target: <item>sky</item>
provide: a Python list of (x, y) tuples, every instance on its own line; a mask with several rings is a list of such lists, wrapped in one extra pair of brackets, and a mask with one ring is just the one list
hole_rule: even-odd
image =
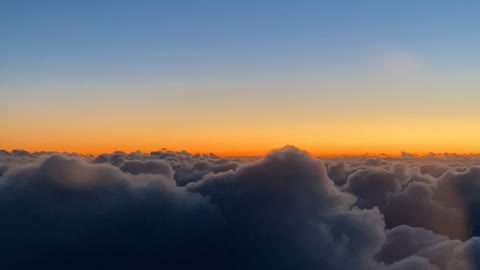
[(480, 153), (480, 108), (477, 104), (480, 97), (480, 37), (477, 33), (480, 22), (478, 1), (314, 1), (20, 1), (1, 0), (0, 5), (0, 120), (0, 148), (36, 151), (64, 151), (96, 154), (118, 150), (147, 152), (164, 148), (194, 152), (213, 152), (223, 156), (260, 155), (286, 144), (296, 145), (318, 155), (398, 154), (402, 151), (416, 153), (439, 152)]

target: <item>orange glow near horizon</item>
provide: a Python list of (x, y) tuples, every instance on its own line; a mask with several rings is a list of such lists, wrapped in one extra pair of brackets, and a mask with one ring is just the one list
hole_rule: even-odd
[[(272, 150), (279, 148), (285, 145), (279, 145), (275, 147), (268, 148), (246, 149), (224, 149), (213, 147), (210, 148), (205, 146), (187, 148), (183, 147), (148, 147), (144, 148), (134, 147), (118, 147), (106, 145), (86, 147), (60, 147), (56, 146), (38, 147), (30, 146), (26, 145), (26, 147), (8, 147), (0, 148), (7, 151), (11, 151), (17, 149), (25, 150), (31, 152), (41, 151), (52, 152), (69, 152), (83, 154), (91, 154), (96, 156), (105, 153), (112, 153), (116, 151), (121, 151), (128, 153), (139, 151), (143, 153), (149, 153), (153, 151), (159, 151), (165, 149), (171, 151), (186, 151), (193, 154), (199, 153), (201, 154), (212, 153), (222, 157), (261, 157), (267, 154)], [(308, 152), (313, 156), (326, 157), (337, 157), (346, 156), (350, 157), (361, 156), (377, 156), (400, 157), (402, 152), (406, 152), (418, 156), (425, 156), (431, 153), (443, 154), (444, 153), (455, 153), (461, 155), (477, 154), (478, 152), (472, 151), (468, 148), (457, 148), (450, 151), (443, 151), (439, 148), (438, 150), (428, 150), (420, 148), (416, 151), (401, 150), (402, 148), (391, 146), (377, 147), (357, 146), (335, 146), (311, 147), (303, 147), (297, 144), (292, 145)]]
[(391, 134), (376, 134), (381, 138), (389, 138), (385, 139), (368, 139), (368, 134), (357, 134), (358, 137), (348, 137), (335, 134), (328, 136), (319, 136), (317, 142), (312, 138), (305, 136), (295, 136), (291, 134), (283, 138), (273, 135), (267, 135), (259, 136), (255, 139), (245, 135), (229, 136), (224, 137), (209, 135), (195, 138), (188, 136), (173, 136), (153, 137), (136, 135), (132, 136), (102, 136), (93, 134), (80, 136), (66, 133), (62, 136), (55, 136), (51, 135), (30, 137), (26, 134), (17, 134), (17, 136), (1, 141), (9, 143), (0, 145), (0, 149), (11, 151), (15, 149), (22, 149), (30, 152), (39, 151), (70, 152), (98, 155), (104, 153), (111, 153), (115, 151), (123, 151), (127, 153), (138, 151), (145, 153), (165, 149), (173, 151), (180, 151), (184, 150), (191, 153), (212, 153), (224, 157), (230, 157), (263, 156), (272, 150), (287, 145), (293, 145), (307, 151), (313, 156), (360, 156), (367, 155), (371, 156), (382, 155), (394, 157), (400, 156), (402, 151), (422, 156), (430, 152), (439, 153), (449, 153), (468, 154), (480, 152), (480, 146), (475, 141), (464, 138), (459, 140), (451, 139), (447, 137), (432, 139), (427, 143), (421, 136), (415, 137), (410, 137), (400, 134), (396, 137)]
[(220, 156), (263, 156), (271, 150), (287, 145), (294, 145), (316, 156), (360, 156), (365, 154), (378, 155), (399, 156), (402, 151), (423, 155), (430, 152), (467, 154), (480, 152), (480, 129), (473, 113), (466, 114), (461, 119), (446, 112), (438, 112), (434, 115), (420, 114), (404, 112), (396, 114), (382, 114), (380, 118), (375, 112), (362, 111), (356, 114), (326, 116), (302, 111), (282, 111), (280, 106), (278, 110), (262, 114), (257, 111), (240, 113), (226, 110), (219, 118), (217, 114), (196, 115), (194, 111), (177, 111), (174, 115), (137, 111), (117, 116), (115, 112), (71, 112), (65, 109), (61, 115), (52, 110), (32, 114), (20, 113), (8, 119), (3, 119), (2, 126), (10, 127), (0, 132), (0, 149), (23, 149), (29, 151), (73, 152), (96, 155), (116, 151), (133, 152), (138, 150), (147, 153), (165, 148), (174, 151), (184, 150), (193, 153), (214, 153)]
[(411, 142), (393, 144), (383, 143), (375, 144), (371, 141), (347, 143), (331, 140), (331, 144), (323, 143), (303, 143), (297, 140), (288, 141), (275, 139), (272, 134), (272, 140), (258, 140), (253, 143), (248, 143), (248, 139), (235, 138), (238, 140), (220, 140), (216, 138), (207, 138), (188, 141), (184, 139), (180, 140), (164, 139), (162, 143), (156, 140), (141, 139), (129, 141), (116, 138), (107, 139), (82, 139), (73, 137), (38, 140), (23, 140), (19, 138), (12, 140), (12, 143), (0, 145), (0, 149), (10, 151), (14, 149), (23, 149), (31, 152), (38, 151), (72, 152), (97, 155), (103, 153), (110, 153), (116, 151), (123, 151), (128, 153), (136, 151), (147, 153), (164, 149), (175, 151), (187, 151), (191, 153), (212, 153), (224, 157), (257, 156), (263, 156), (272, 150), (288, 144), (301, 148), (316, 156), (351, 156), (374, 155), (400, 156), (402, 151), (419, 155), (424, 155), (430, 152), (439, 153), (449, 152), (450, 153), (467, 154), (480, 152), (480, 147), (472, 141), (452, 141), (448, 145), (440, 142), (422, 143)]

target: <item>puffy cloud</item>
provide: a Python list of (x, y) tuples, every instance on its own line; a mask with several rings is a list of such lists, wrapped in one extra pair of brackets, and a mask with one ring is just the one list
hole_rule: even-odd
[(460, 209), (446, 207), (437, 201), (433, 200), (433, 191), (430, 185), (420, 182), (412, 182), (402, 191), (390, 195), (387, 205), (383, 211), (387, 225), (390, 228), (404, 224), (416, 227), (420, 227), (431, 230), (437, 233), (445, 235), (458, 239), (464, 239), (468, 237), (468, 226), (463, 213)]
[(357, 170), (347, 178), (346, 190), (358, 196), (359, 198), (358, 205), (365, 208), (369, 208), (375, 206), (382, 208), (384, 207), (386, 200), (388, 194), (397, 191), (401, 189), (403, 183), (397, 180), (394, 173), (383, 169), (373, 168)]
[(147, 267), (171, 267), (188, 268), (191, 264), (183, 258), (187, 256), (193, 261), (204, 261), (206, 265), (217, 265), (217, 260), (210, 255), (205, 245), (219, 253), (221, 248), (215, 248), (225, 236), (212, 240), (212, 235), (221, 232), (222, 219), (215, 207), (209, 204), (206, 198), (177, 187), (172, 179), (150, 176), (136, 176), (125, 174), (117, 168), (107, 164), (91, 164), (79, 159), (60, 156), (52, 156), (39, 164), (8, 172), (4, 181), (0, 188), (0, 215), (2, 221), (0, 225), (0, 266), (4, 269), (29, 269), (38, 268), (74, 269), (97, 268), (126, 269)]
[[(400, 226), (387, 232), (385, 245), (382, 250), (376, 257), (388, 263), (394, 262), (390, 267), (396, 269), (395, 267), (413, 260), (427, 262), (431, 265), (417, 266), (426, 268), (417, 268), (420, 269), (429, 269), (434, 266), (432, 269), (449, 270), (472, 270), (479, 269), (480, 265), (478, 259), (480, 252), (480, 238), (472, 238), (465, 242), (458, 240), (451, 240), (443, 236), (436, 235), (430, 231), (420, 228), (415, 228), (407, 226)], [(410, 269), (406, 267), (397, 269)], [(419, 259), (421, 257), (425, 259)]]
[(426, 258), (417, 256), (414, 256), (407, 258), (393, 264), (388, 267), (387, 270), (439, 270), (436, 266), (431, 264)]
[(34, 268), (79, 269), (91, 268), (136, 269), (168, 268), (181, 269), (201, 268), (212, 269), (353, 269), (372, 269), (382, 266), (374, 261), (373, 255), (380, 250), (384, 239), (384, 222), (378, 210), (362, 210), (351, 207), (356, 197), (340, 191), (328, 177), (322, 162), (297, 149), (289, 147), (271, 153), (263, 160), (242, 166), (239, 170), (207, 175), (204, 179), (180, 188), (173, 179), (161, 174), (146, 173), (130, 174), (109, 163), (90, 162), (88, 158), (70, 157), (63, 155), (43, 156), (33, 163), (7, 171), (0, 186), (0, 250), (0, 266), (4, 269), (30, 269)]
[(425, 164), (420, 166), (419, 168), (421, 173), (424, 174), (428, 174), (436, 178), (437, 178), (444, 174), (448, 169), (448, 167), (442, 165), (437, 163), (432, 163), (434, 164)]
[(430, 247), (445, 241), (450, 240), (445, 236), (435, 235), (433, 232), (422, 228), (416, 228), (404, 225), (400, 225), (388, 231), (386, 235), (386, 240), (381, 252), (377, 253), (377, 258), (382, 261), (388, 263), (392, 263), (403, 260), (418, 253), (423, 249)]
[[(178, 185), (183, 186), (191, 182), (197, 181), (201, 179), (206, 175), (210, 173), (219, 173), (231, 170), (236, 170), (239, 163), (247, 162), (247, 159), (221, 159), (213, 154), (203, 155), (198, 154), (193, 155), (185, 151), (178, 152), (164, 150), (152, 152), (148, 155), (137, 152), (129, 154), (118, 151), (112, 154), (102, 154), (94, 159), (93, 163), (109, 163), (120, 168), (125, 171), (133, 174), (146, 173), (150, 173), (163, 174), (169, 176), (173, 171), (173, 177), (176, 181)], [(172, 170), (168, 169), (165, 165), (169, 166)]]
[(357, 196), (356, 205), (362, 208), (378, 207), (384, 215), (387, 228), (392, 228), (403, 224), (413, 226), (422, 227), (453, 238), (465, 240), (472, 235), (477, 235), (475, 228), (480, 228), (477, 222), (480, 211), (475, 198), (480, 196), (474, 187), (465, 188), (463, 193), (457, 190), (460, 186), (473, 184), (472, 179), (476, 179), (475, 167), (463, 170), (465, 166), (475, 166), (477, 159), (455, 158), (437, 159), (432, 163), (433, 158), (421, 159), (406, 159), (398, 160), (378, 159), (356, 160), (347, 159), (328, 163), (329, 173), (335, 183), (339, 183), (338, 179), (346, 179), (345, 184), (341, 185), (341, 189)]
[(450, 171), (441, 176), (435, 184), (434, 189), (434, 199), (449, 207), (454, 207), (465, 213), (469, 232), (473, 236), (480, 236), (480, 167), (472, 167), (463, 172), (454, 171)]
[(277, 263), (287, 269), (311, 269), (319, 267), (323, 269), (373, 269), (376, 265), (372, 258), (382, 245), (384, 225), (382, 217), (377, 209), (369, 210), (362, 210), (352, 207), (355, 197), (347, 193), (341, 192), (328, 177), (323, 163), (292, 147), (288, 147), (283, 149), (273, 152), (260, 162), (241, 168), (235, 172), (209, 177), (187, 186), (190, 191), (198, 192), (211, 198), (211, 202), (219, 207), (228, 221), (235, 229), (238, 242), (249, 248), (253, 254), (248, 258), (254, 262), (263, 261), (264, 267), (269, 268)]
[(0, 177), (2, 177), (7, 170), (9, 168), (5, 165), (0, 165)]
[(34, 268), (67, 269), (102, 268), (131, 269), (173, 268), (178, 269), (350, 269), (395, 270), (401, 269), (460, 270), (480, 269), (475, 258), (480, 257), (480, 238), (473, 237), (480, 231), (479, 157), (463, 157), (456, 155), (433, 156), (426, 158), (340, 158), (322, 160), (313, 158), (306, 153), (291, 146), (273, 151), (263, 159), (241, 159), (221, 158), (212, 154), (203, 155), (163, 150), (147, 154), (117, 152), (96, 157), (79, 155), (74, 153), (54, 154), (46, 152), (29, 153), (24, 151), (0, 152), (0, 268), (5, 269), (30, 269)]
[(328, 176), (333, 180), (335, 184), (341, 186), (345, 184), (350, 173), (351, 173), (350, 169), (345, 161), (339, 161), (341, 162), (337, 162), (333, 163), (333, 162), (326, 164), (327, 166), (328, 172)]
[(135, 175), (142, 174), (159, 174), (164, 175), (170, 178), (173, 177), (174, 172), (170, 165), (161, 161), (153, 160), (145, 161), (141, 161), (135, 160), (133, 161), (128, 161), (123, 163), (120, 167), (121, 170)]
[(14, 156), (18, 157), (25, 156), (29, 156), (31, 155), (28, 151), (17, 149), (13, 150), (12, 149), (11, 155)]
[(363, 165), (375, 167), (385, 165), (387, 164), (384, 160), (376, 158), (368, 158), (370, 159), (366, 159), (363, 163)]

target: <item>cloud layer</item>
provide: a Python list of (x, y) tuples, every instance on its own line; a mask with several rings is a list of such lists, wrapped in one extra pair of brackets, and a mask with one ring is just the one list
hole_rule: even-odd
[(262, 159), (225, 159), (212, 155), (193, 155), (186, 152), (159, 151), (148, 154), (117, 152), (96, 157), (73, 154), (43, 153), (29, 153), (25, 151), (0, 152), (0, 268), (5, 269), (163, 269), (354, 269), (393, 270), (414, 269), (461, 270), (480, 269), (476, 259), (480, 257), (480, 169), (477, 157), (433, 157), (419, 159), (408, 156), (400, 159), (370, 158), (317, 159), (294, 147), (288, 146), (273, 151)]

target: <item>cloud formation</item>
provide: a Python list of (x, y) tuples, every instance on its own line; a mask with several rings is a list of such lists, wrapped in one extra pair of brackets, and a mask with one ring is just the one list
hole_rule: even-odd
[(431, 157), (420, 159), (412, 157), (396, 159), (380, 158), (348, 158), (319, 160), (294, 147), (289, 146), (273, 151), (262, 159), (223, 159), (212, 154), (200, 155), (164, 150), (146, 154), (117, 152), (96, 157), (71, 154), (12, 152), (0, 151), (0, 265), (1, 269), (84, 269), (88, 268), (125, 269), (155, 269), (162, 268), (185, 269), (346, 269), (401, 270), (405, 269), (452, 270), (480, 269), (475, 258), (480, 257), (480, 198), (480, 170), (478, 157)]

